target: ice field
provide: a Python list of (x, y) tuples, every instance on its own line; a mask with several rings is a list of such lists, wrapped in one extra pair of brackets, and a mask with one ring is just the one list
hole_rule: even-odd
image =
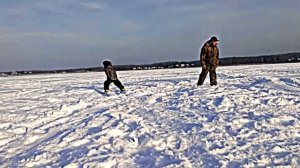
[(197, 87), (196, 84), (201, 68), (168, 69), (131, 71), (118, 71), (119, 80), (125, 85), (127, 92), (121, 94), (112, 83), (111, 88), (112, 92), (107, 95), (103, 93), (103, 83), (106, 78), (104, 72), (20, 76), (4, 77), (0, 78), (0, 167), (122, 167), (230, 167), (300, 167), (300, 64), (274, 64), (270, 65), (254, 65), (221, 67), (217, 68), (218, 85), (210, 87), (208, 76), (203, 86)]

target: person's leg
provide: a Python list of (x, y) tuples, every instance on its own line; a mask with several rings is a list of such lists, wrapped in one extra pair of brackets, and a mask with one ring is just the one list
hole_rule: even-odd
[(104, 83), (104, 90), (107, 92), (109, 90), (109, 86), (111, 82), (111, 80), (106, 80)]
[(216, 67), (212, 66), (210, 69), (209, 74), (210, 72), (210, 84), (211, 86), (216, 85), (217, 85), (217, 78), (216, 71)]
[(118, 80), (114, 80), (113, 83), (122, 91), (124, 91), (124, 87), (121, 82), (117, 79)]
[(208, 67), (204, 67), (206, 68), (202, 67), (202, 70), (200, 76), (199, 74), (199, 79), (197, 83), (197, 85), (202, 85), (203, 84), (208, 72)]

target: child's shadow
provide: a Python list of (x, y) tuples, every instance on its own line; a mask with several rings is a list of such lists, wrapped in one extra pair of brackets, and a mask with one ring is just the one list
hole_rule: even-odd
[(75, 89), (84, 89), (93, 90), (102, 95), (103, 95), (106, 93), (100, 90), (94, 86), (90, 86), (88, 87), (72, 87)]

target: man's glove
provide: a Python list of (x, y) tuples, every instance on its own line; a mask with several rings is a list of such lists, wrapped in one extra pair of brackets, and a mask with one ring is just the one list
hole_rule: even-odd
[(204, 63), (202, 66), (203, 69), (206, 69), (206, 65)]

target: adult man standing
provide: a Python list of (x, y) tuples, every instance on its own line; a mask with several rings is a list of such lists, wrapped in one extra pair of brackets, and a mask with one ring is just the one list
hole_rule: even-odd
[(202, 67), (202, 71), (199, 77), (199, 79), (197, 85), (202, 85), (206, 77), (208, 72), (210, 73), (210, 86), (217, 85), (217, 80), (216, 69), (219, 64), (219, 50), (217, 46), (219, 41), (217, 38), (218, 37), (213, 36), (210, 40), (205, 43), (201, 49), (200, 58), (200, 63)]

